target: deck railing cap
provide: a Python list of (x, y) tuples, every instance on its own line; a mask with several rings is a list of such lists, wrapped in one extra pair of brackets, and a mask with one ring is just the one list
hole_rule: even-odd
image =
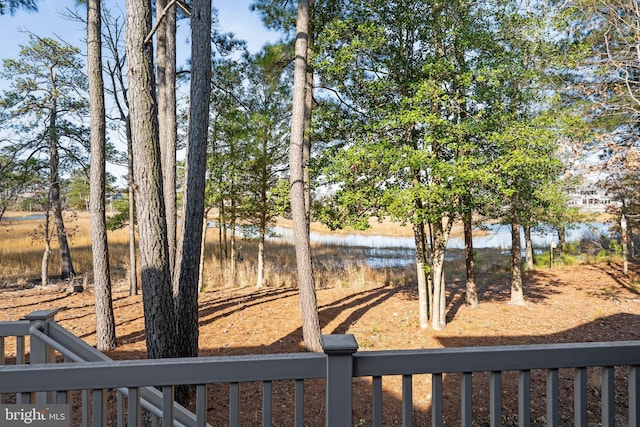
[(34, 311), (24, 316), (24, 320), (35, 321), (39, 321), (37, 320), (46, 321), (54, 320), (53, 319), (57, 313), (62, 309), (59, 308), (55, 308), (57, 309), (41, 310)]
[(356, 353), (359, 347), (354, 335), (352, 334), (332, 334), (328, 335), (322, 335), (321, 339), (323, 350), (325, 354), (337, 355), (342, 354), (346, 355)]

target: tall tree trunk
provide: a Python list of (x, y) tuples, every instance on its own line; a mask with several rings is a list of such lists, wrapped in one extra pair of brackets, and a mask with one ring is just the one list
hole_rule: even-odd
[(203, 293), (206, 289), (204, 282), (204, 274), (205, 252), (207, 235), (208, 227), (208, 213), (210, 208), (206, 208), (203, 217), (201, 247), (199, 266), (198, 290)]
[(322, 351), (321, 335), (317, 305), (309, 236), (307, 229), (305, 198), (304, 162), (303, 153), (305, 122), (305, 95), (307, 63), (307, 48), (309, 20), (309, 0), (299, 0), (298, 5), (296, 31), (294, 80), (290, 145), (290, 194), (295, 245), (297, 269), (303, 337), (306, 349), (310, 351)]
[(126, 49), (128, 68), (130, 114), (134, 160), (134, 174), (139, 235), (141, 278), (147, 350), (149, 358), (175, 357), (175, 316), (169, 267), (167, 233), (166, 226), (158, 131), (157, 108), (155, 93), (155, 79), (153, 69), (153, 46), (143, 41), (152, 29), (151, 6), (149, 0), (126, 0)]
[(186, 167), (184, 199), (182, 211), (182, 224), (176, 260), (176, 273), (178, 294), (176, 300), (178, 357), (194, 357), (198, 355), (198, 288), (200, 257), (202, 239), (207, 151), (211, 77), (211, 0), (200, 0), (192, 2), (191, 19), (191, 66), (190, 99)]
[(44, 240), (45, 246), (41, 263), (41, 286), (48, 286), (48, 269), (51, 250), (50, 241), (50, 215), (49, 198), (47, 198), (47, 205), (45, 215), (44, 235), (45, 241)]
[(59, 162), (57, 120), (57, 100), (55, 95), (56, 91), (56, 78), (53, 72), (51, 82), (54, 95), (51, 101), (51, 110), (49, 122), (49, 144), (50, 166), (50, 195), (59, 248), (61, 267), (61, 278), (66, 279), (75, 276), (75, 271), (73, 265), (64, 222), (63, 215), (62, 202), (60, 196), (60, 185)]
[(106, 133), (104, 87), (102, 72), (101, 15), (101, 0), (87, 0), (87, 36), (88, 76), (90, 107), (90, 202), (90, 215), (96, 316), (96, 346), (99, 351), (106, 351), (113, 350), (116, 346), (115, 322), (114, 318), (106, 225), (105, 206), (105, 191)]
[(129, 294), (132, 296), (138, 294), (137, 273), (136, 238), (136, 222), (135, 215), (136, 211), (135, 198), (134, 168), (133, 163), (133, 153), (130, 122), (128, 115), (126, 118), (126, 128), (128, 147), (128, 174), (129, 196)]
[(428, 283), (428, 279), (430, 267), (428, 251), (428, 244), (424, 224), (423, 222), (418, 224), (413, 224), (413, 228), (416, 250), (416, 270), (418, 282), (419, 325), (423, 329), (427, 329), (429, 325), (431, 303), (429, 294)]
[(451, 228), (451, 220), (447, 219), (442, 219), (433, 223), (434, 242), (432, 256), (433, 303), (433, 307), (432, 326), (434, 330), (443, 330), (446, 326), (446, 293), (444, 275), (444, 263), (446, 252), (446, 248), (448, 241)]
[(566, 229), (564, 225), (562, 225), (557, 228), (558, 241), (559, 239), (558, 248), (559, 254), (562, 255), (564, 247), (566, 243)]
[(465, 303), (468, 307), (475, 308), (478, 306), (478, 299), (477, 288), (475, 280), (474, 255), (473, 242), (472, 217), (471, 208), (470, 208), (465, 212), (463, 221), (465, 246), (466, 287), (465, 288)]
[[(236, 282), (237, 266), (237, 261), (240, 255), (237, 253), (236, 228), (235, 209), (232, 209), (233, 215), (231, 218), (230, 228), (229, 249), (230, 273), (230, 281), (233, 286)], [(236, 203), (232, 200), (232, 206)]]
[(510, 208), (511, 212), (511, 232), (512, 236), (511, 259), (511, 271), (512, 275), (511, 282), (511, 298), (510, 303), (514, 305), (524, 305), (523, 285), (521, 267), (521, 244), (520, 227), (517, 212), (517, 205), (515, 200), (512, 200), (512, 204)]
[(260, 228), (258, 242), (258, 255), (257, 272), (257, 276), (256, 287), (260, 288), (264, 286), (265, 276), (265, 234), (266, 234), (264, 225), (260, 224)]
[(533, 251), (531, 231), (531, 226), (524, 226), (525, 248), (525, 269), (528, 271), (533, 270), (534, 263), (533, 256)]
[[(311, 157), (312, 140), (311, 139), (311, 125), (313, 102), (313, 71), (307, 67), (305, 75), (305, 116), (303, 152), (304, 181), (305, 183), (305, 202), (307, 229), (307, 233), (310, 233), (311, 213), (312, 208), (311, 203), (311, 181), (310, 172), (308, 167)], [(314, 42), (312, 28), (309, 29), (307, 48), (307, 64), (310, 60)], [(313, 0), (310, 0), (310, 9), (313, 5)]]
[(157, 31), (157, 60), (159, 137), (160, 141), (163, 176), (163, 184), (167, 226), (167, 238), (169, 250), (170, 271), (174, 273), (177, 242), (177, 215), (176, 192), (176, 159), (177, 137), (176, 96), (176, 13), (175, 4), (167, 8), (167, 0), (156, 0), (156, 14), (161, 21)]

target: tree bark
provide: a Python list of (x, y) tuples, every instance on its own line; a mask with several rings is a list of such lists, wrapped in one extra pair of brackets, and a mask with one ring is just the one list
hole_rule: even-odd
[(134, 174), (139, 235), (141, 277), (146, 339), (148, 357), (153, 358), (175, 357), (175, 316), (169, 267), (167, 236), (158, 132), (157, 107), (155, 92), (155, 79), (153, 71), (153, 47), (151, 43), (145, 44), (144, 39), (151, 30), (151, 5), (149, 0), (126, 0), (127, 23), (126, 28), (126, 51), (128, 64), (129, 100), (134, 162)]
[(419, 324), (422, 329), (427, 329), (429, 326), (431, 304), (428, 286), (428, 279), (430, 267), (428, 252), (428, 244), (424, 224), (423, 223), (413, 225), (414, 236), (416, 248), (416, 270), (418, 282)]
[(533, 254), (533, 250), (531, 232), (531, 226), (524, 226), (525, 246), (525, 265), (527, 271), (533, 270), (534, 265)]
[(55, 73), (51, 72), (51, 79), (52, 94), (48, 134), (49, 138), (50, 172), (50, 197), (56, 229), (60, 255), (61, 269), (61, 278), (66, 279), (75, 276), (75, 271), (73, 265), (64, 222), (63, 215), (62, 202), (60, 196), (60, 185), (58, 139), (57, 122), (57, 88)]
[(105, 197), (106, 173), (105, 169), (106, 155), (106, 133), (104, 87), (102, 72), (102, 59), (101, 0), (87, 0), (87, 35), (88, 77), (90, 108), (90, 196), (89, 202), (93, 264), (96, 320), (96, 348), (101, 351), (108, 351), (116, 348), (116, 337), (113, 307), (105, 210)]
[(127, 115), (126, 122), (126, 128), (128, 147), (128, 174), (129, 196), (129, 294), (132, 296), (138, 294), (138, 279), (136, 248), (136, 222), (135, 215), (136, 211), (135, 196), (135, 191), (133, 153), (131, 135), (130, 120)]
[(512, 275), (511, 284), (511, 297), (510, 304), (517, 305), (524, 305), (523, 285), (521, 267), (521, 246), (520, 227), (518, 218), (516, 201), (512, 201), (511, 210), (511, 230), (512, 236), (511, 259), (511, 271)]
[(45, 215), (44, 235), (45, 241), (44, 240), (45, 246), (41, 263), (41, 286), (48, 286), (48, 269), (51, 250), (50, 243), (50, 236), (49, 232), (50, 226), (50, 213), (49, 202), (47, 199), (47, 205)]
[(309, 236), (307, 229), (305, 198), (304, 163), (303, 154), (305, 123), (305, 96), (307, 61), (307, 48), (309, 20), (309, 0), (299, 0), (298, 5), (296, 31), (294, 79), (290, 144), (290, 194), (295, 245), (297, 269), (303, 337), (306, 349), (310, 351), (322, 351), (321, 334), (317, 306)]
[(202, 240), (206, 167), (211, 79), (211, 0), (193, 1), (191, 15), (191, 65), (190, 100), (184, 200), (182, 211), (182, 224), (176, 260), (176, 272), (178, 294), (176, 300), (178, 357), (194, 357), (198, 355), (198, 287), (201, 245)]
[(475, 280), (474, 253), (473, 244), (472, 215), (471, 208), (464, 214), (464, 224), (465, 256), (466, 277), (465, 298), (465, 303), (468, 307), (477, 308), (478, 304), (478, 299), (477, 288)]
[(433, 295), (433, 305), (432, 326), (434, 330), (443, 330), (446, 326), (446, 292), (444, 276), (444, 263), (446, 252), (446, 247), (449, 237), (451, 226), (451, 220), (446, 220), (442, 219), (433, 223), (434, 242), (433, 246), (432, 265)]
[[(309, 168), (308, 166), (311, 158), (311, 150), (312, 146), (311, 135), (311, 125), (313, 101), (313, 72), (307, 67), (305, 74), (305, 108), (304, 112), (305, 116), (303, 154), (304, 181), (305, 183), (305, 208), (307, 227), (307, 233), (310, 233), (311, 213), (312, 208), (311, 203), (311, 180)], [(309, 29), (307, 48), (307, 64), (310, 60), (314, 41), (312, 29)], [(310, 9), (313, 4), (313, 0), (310, 0)]]
[(157, 49), (158, 109), (159, 133), (163, 179), (163, 184), (167, 226), (167, 237), (169, 252), (170, 271), (174, 273), (177, 242), (176, 166), (177, 131), (176, 102), (176, 12), (175, 5), (170, 6), (163, 16), (168, 0), (156, 0), (156, 13), (161, 22), (157, 30)]

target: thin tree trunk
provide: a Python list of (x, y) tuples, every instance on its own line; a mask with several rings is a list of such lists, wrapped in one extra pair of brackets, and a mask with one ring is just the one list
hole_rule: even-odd
[(428, 275), (427, 270), (430, 269), (427, 238), (425, 231), (424, 223), (413, 225), (414, 236), (416, 248), (416, 270), (418, 282), (419, 325), (423, 329), (429, 328), (430, 308), (431, 306), (429, 297), (428, 282)]
[(531, 233), (531, 227), (529, 226), (524, 227), (525, 245), (525, 269), (528, 271), (533, 270), (534, 265), (533, 254), (532, 238)]
[[(305, 210), (307, 226), (307, 233), (310, 233), (311, 213), (312, 208), (311, 203), (311, 181), (309, 167), (308, 167), (311, 157), (311, 150), (312, 146), (311, 135), (311, 125), (313, 101), (313, 72), (308, 67), (306, 71), (305, 92), (305, 125), (303, 149), (303, 161), (305, 189)], [(307, 61), (310, 61), (314, 40), (311, 28), (309, 31), (309, 38), (307, 48)], [(310, 0), (310, 8), (314, 1)]]
[(50, 214), (49, 201), (47, 201), (47, 206), (45, 214), (44, 234), (44, 238), (45, 248), (43, 254), (41, 265), (41, 286), (48, 286), (48, 269), (51, 250), (50, 243)]
[[(66, 279), (75, 276), (75, 271), (73, 265), (62, 212), (62, 202), (60, 196), (59, 154), (58, 149), (57, 116), (57, 100), (55, 94), (52, 99), (51, 114), (49, 121), (49, 144), (50, 166), (50, 184), (51, 204), (53, 212), (54, 221), (56, 228), (60, 256), (61, 268), (61, 278)], [(54, 95), (56, 92), (56, 86), (55, 75), (52, 75), (52, 80), (51, 82)]]
[(230, 276), (231, 284), (235, 285), (236, 281), (236, 277), (237, 261), (238, 257), (236, 242), (236, 228), (235, 215), (231, 221), (230, 227), (231, 229), (230, 233), (231, 233), (229, 245), (230, 267)]
[(169, 265), (166, 223), (158, 132), (157, 105), (155, 94), (155, 79), (153, 71), (153, 46), (149, 43), (145, 44), (144, 39), (151, 30), (151, 4), (146, 0), (126, 0), (127, 23), (126, 28), (126, 51), (128, 64), (129, 100), (134, 162), (134, 174), (139, 235), (141, 278), (147, 350), (149, 358), (174, 357), (176, 353), (175, 344), (175, 314)]
[(196, 357), (198, 353), (198, 287), (200, 260), (202, 241), (206, 169), (211, 77), (211, 0), (200, 0), (192, 3), (191, 24), (191, 72), (189, 117), (184, 198), (182, 213), (182, 222), (175, 266), (178, 294), (176, 300), (178, 357)]
[(210, 208), (206, 209), (203, 217), (202, 232), (201, 246), (199, 266), (199, 271), (198, 288), (200, 292), (204, 292), (206, 290), (206, 286), (204, 283), (204, 274), (205, 252), (207, 235), (208, 227), (208, 215), (209, 209)]
[(470, 209), (465, 213), (464, 220), (464, 229), (465, 251), (466, 280), (465, 295), (465, 303), (468, 307), (475, 308), (478, 306), (478, 297), (475, 277), (473, 240), (472, 219), (472, 213)]
[(260, 229), (260, 233), (258, 243), (258, 255), (257, 276), (256, 287), (260, 288), (264, 286), (265, 276), (265, 227), (261, 225)]
[(101, 0), (87, 0), (87, 44), (89, 97), (91, 101), (90, 110), (90, 151), (91, 155), (90, 166), (90, 214), (94, 283), (96, 319), (96, 348), (101, 351), (109, 351), (116, 348), (116, 337), (112, 295), (105, 211), (105, 196), (106, 174), (105, 168), (106, 156), (106, 133), (104, 87), (102, 72), (101, 17)]
[(511, 212), (511, 229), (512, 237), (511, 260), (511, 271), (512, 275), (511, 284), (511, 297), (510, 304), (517, 305), (524, 305), (523, 285), (521, 267), (521, 256), (520, 227), (517, 215), (516, 201), (512, 201)]
[[(447, 219), (438, 221), (433, 224), (434, 240), (432, 262), (433, 298), (433, 307), (432, 326), (434, 330), (443, 330), (446, 326), (446, 293), (444, 277), (444, 263), (446, 252), (446, 247), (449, 237), (451, 226), (451, 221)], [(442, 224), (444, 220), (447, 224)]]
[(129, 294), (132, 296), (138, 294), (137, 273), (136, 238), (136, 222), (135, 215), (136, 211), (135, 198), (134, 168), (133, 159), (133, 151), (129, 116), (126, 119), (126, 125), (128, 148), (128, 174), (129, 196)]
[(321, 334), (318, 313), (309, 236), (307, 229), (305, 198), (304, 162), (303, 153), (305, 122), (305, 95), (307, 63), (307, 53), (309, 17), (309, 0), (299, 0), (298, 5), (296, 32), (294, 79), (290, 144), (290, 194), (296, 255), (296, 259), (302, 323), (303, 338), (307, 351), (322, 351)]
[(169, 250), (170, 271), (174, 274), (177, 242), (176, 167), (177, 127), (176, 108), (176, 15), (175, 5), (172, 6), (163, 14), (167, 5), (167, 0), (156, 0), (156, 14), (161, 21), (157, 31), (157, 65), (158, 87), (158, 108), (159, 134), (163, 175), (163, 185), (167, 226), (167, 238)]

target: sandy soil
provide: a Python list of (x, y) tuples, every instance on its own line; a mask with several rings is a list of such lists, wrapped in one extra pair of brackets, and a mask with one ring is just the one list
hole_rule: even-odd
[[(640, 265), (630, 263), (630, 275), (625, 276), (619, 264), (584, 265), (527, 273), (525, 283), (526, 307), (509, 306), (509, 275), (501, 274), (478, 277), (480, 306), (473, 310), (463, 304), (462, 283), (449, 284), (447, 328), (441, 331), (419, 329), (417, 315), (417, 294), (414, 287), (386, 287), (321, 289), (317, 291), (322, 333), (354, 333), (362, 351), (372, 350), (593, 341), (640, 340)], [(200, 355), (225, 355), (303, 351), (297, 293), (293, 288), (242, 289), (210, 290), (200, 296)], [(0, 321), (17, 320), (33, 310), (58, 307), (62, 309), (56, 318), (60, 324), (91, 344), (95, 343), (94, 297), (91, 288), (76, 294), (61, 284), (47, 288), (16, 289), (11, 287), (0, 289)], [(114, 302), (119, 348), (108, 355), (118, 359), (145, 358), (145, 346), (141, 296), (129, 296), (125, 288), (114, 289)], [(414, 380), (414, 425), (430, 425), (430, 377), (416, 376)], [(367, 379), (354, 381), (354, 424), (368, 425), (370, 421), (370, 386)], [(309, 426), (322, 425), (323, 409), (322, 384), (311, 383), (307, 389), (305, 419)], [(393, 378), (385, 381), (385, 425), (401, 423), (399, 400), (399, 381)], [(293, 421), (288, 411), (292, 390), (288, 384), (274, 387), (274, 425), (291, 425)], [(445, 379), (445, 416), (448, 426), (458, 421), (457, 380), (451, 375)], [(474, 416), (477, 425), (487, 425), (485, 378), (480, 375), (474, 381)], [(563, 412), (561, 416), (563, 425), (572, 425), (572, 372), (561, 371)], [(209, 412), (214, 425), (226, 425), (225, 390), (212, 389)], [(590, 415), (596, 424), (599, 416), (599, 384), (596, 371), (589, 380)], [(515, 400), (509, 392), (516, 380), (505, 374), (504, 425), (517, 425), (515, 420), (507, 414), (514, 409)], [(618, 417), (621, 425), (625, 425), (626, 397), (625, 370), (616, 373), (619, 390)], [(534, 401), (532, 420), (533, 425), (546, 425), (544, 396)], [(254, 425), (259, 408), (249, 404), (243, 411), (243, 425)], [(544, 395), (544, 375), (532, 374), (532, 397), (538, 391)], [(249, 387), (247, 393), (260, 393)]]

